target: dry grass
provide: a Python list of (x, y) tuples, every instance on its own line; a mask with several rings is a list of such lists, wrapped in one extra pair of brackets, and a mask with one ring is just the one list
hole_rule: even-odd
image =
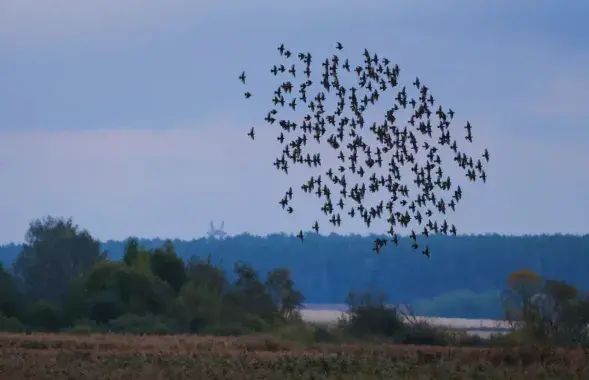
[(17, 379), (209, 379), (372, 379), (376, 378), (401, 379), (589, 379), (589, 359), (583, 350), (554, 350), (531, 348), (453, 348), (402, 346), (387, 344), (363, 344), (317, 345), (306, 347), (280, 340), (270, 335), (259, 335), (231, 338), (188, 336), (153, 336), (99, 335), (81, 336), (62, 334), (34, 334), (30, 335), (0, 334), (0, 378), (4, 380)]

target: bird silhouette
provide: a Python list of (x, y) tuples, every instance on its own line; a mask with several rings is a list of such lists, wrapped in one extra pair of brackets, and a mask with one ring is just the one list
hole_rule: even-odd
[[(442, 152), (445, 148), (454, 158), (454, 163), (464, 172), (467, 181), (488, 180), (484, 163), (489, 161), (490, 154), (486, 148), (481, 156), (484, 160), (471, 157), (459, 145), (451, 127), (455, 114), (454, 109), (446, 108), (436, 100), (428, 87), (417, 77), (411, 86), (400, 85), (401, 68), (387, 58), (364, 49), (362, 62), (353, 65), (352, 59), (334, 54), (315, 61), (309, 52), (294, 53), (296, 63), (274, 63), (269, 71), (279, 81), (270, 99), (273, 106), (264, 119), (270, 125), (276, 124), (277, 140), (282, 147), (281, 153), (273, 162), (274, 167), (289, 175), (289, 165), (304, 165), (313, 172), (313, 176), (296, 188), (321, 200), (320, 210), (326, 221), (339, 228), (348, 219), (360, 219), (369, 228), (377, 219), (386, 220), (388, 227), (384, 235), (375, 239), (373, 249), (378, 254), (390, 240), (395, 246), (399, 245), (399, 227), (410, 230), (411, 247), (417, 250), (420, 246), (417, 240), (437, 234), (457, 235), (457, 228), (445, 220), (448, 214), (455, 211), (464, 194), (458, 180), (448, 175), (448, 163), (444, 161)], [(381, 118), (369, 119), (368, 115), (374, 116), (373, 109), (381, 99), (390, 99), (394, 102), (385, 106)], [(288, 213), (292, 213), (293, 186), (279, 203)], [(276, 48), (283, 59), (289, 59), (292, 53), (283, 43)], [(465, 126), (467, 142), (473, 142), (472, 125), (468, 120)], [(326, 167), (322, 158), (331, 152), (334, 160)], [(312, 143), (324, 147), (321, 152), (312, 151)], [(318, 234), (320, 221), (316, 220), (311, 228)], [(430, 246), (422, 248), (423, 255), (430, 257)], [(357, 80), (354, 85), (342, 76), (346, 74)], [(339, 55), (343, 49), (342, 42), (334, 45)], [(312, 61), (320, 62), (320, 68), (312, 70)], [(245, 70), (239, 77), (242, 83), (246, 82)], [(297, 236), (303, 242), (304, 236), (302, 229)], [(254, 140), (253, 127), (248, 134)], [(246, 92), (245, 97), (249, 99), (252, 93)], [(297, 71), (302, 71), (304, 75), (297, 75)]]

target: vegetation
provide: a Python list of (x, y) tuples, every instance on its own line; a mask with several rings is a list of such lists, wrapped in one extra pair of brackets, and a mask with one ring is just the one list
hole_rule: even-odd
[(237, 379), (466, 379), (585, 379), (589, 377), (589, 364), (583, 351), (558, 349), (550, 350), (526, 347), (516, 348), (485, 348), (411, 347), (380, 343), (365, 343), (350, 345), (319, 344), (303, 347), (262, 335), (231, 338), (217, 338), (181, 335), (171, 336), (132, 336), (115, 334), (82, 336), (63, 334), (34, 334), (30, 335), (0, 335), (0, 367), (8, 379), (115, 379)]
[[(411, 308), (390, 306), (386, 295), (374, 292), (349, 292), (346, 299), (348, 314), (335, 326), (312, 325), (302, 322), (299, 311), (305, 299), (286, 266), (270, 269), (262, 276), (249, 263), (234, 261), (230, 277), (209, 255), (206, 259), (193, 256), (186, 260), (179, 257), (172, 241), (163, 241), (162, 245), (148, 250), (136, 237), (127, 240), (120, 260), (110, 259), (97, 240), (70, 220), (48, 218), (32, 222), (12, 270), (0, 266), (0, 332), (1, 368), (26, 376), (31, 370), (53, 378), (85, 372), (85, 377), (98, 378), (113, 370), (125, 378), (125, 373), (181, 378), (223, 378), (264, 376), (358, 378), (397, 376), (409, 378), (419, 373), (433, 379), (451, 370), (467, 379), (482, 373), (492, 377), (511, 376), (525, 370), (528, 378), (582, 377), (589, 373), (588, 365), (578, 361), (583, 349), (589, 349), (589, 296), (564, 282), (544, 278), (530, 269), (517, 270), (507, 277), (498, 296), (503, 306), (504, 315), (512, 324), (512, 332), (485, 339), (432, 326), (416, 318)], [(133, 338), (121, 334), (157, 335), (161, 338)], [(418, 345), (423, 348), (399, 349), (402, 344)], [(454, 297), (472, 298), (472, 294), (462, 292)], [(476, 350), (472, 347), (493, 347)]]
[[(561, 279), (580, 289), (589, 289), (589, 279), (584, 271), (589, 264), (589, 237), (555, 235), (515, 237), (495, 235), (479, 236), (430, 236), (428, 243), (437, 253), (428, 259), (412, 251), (410, 239), (401, 239), (400, 246), (377, 255), (370, 250), (373, 237), (307, 234), (303, 244), (295, 236), (279, 235), (260, 237), (244, 234), (222, 240), (204, 238), (190, 241), (172, 240), (177, 256), (188, 262), (193, 254), (210, 256), (210, 261), (225, 272), (229, 281), (235, 281), (233, 265), (240, 260), (250, 264), (262, 274), (277, 268), (288, 268), (297, 287), (306, 297), (306, 303), (329, 304), (342, 304), (350, 289), (386, 292), (391, 303), (413, 304), (416, 314), (449, 317), (478, 318), (498, 318), (504, 314), (500, 294), (509, 275), (522, 268), (529, 268), (544, 278)], [(107, 241), (100, 244), (100, 252), (107, 251), (110, 260), (123, 260), (126, 242)], [(8, 270), (22, 249), (21, 245), (9, 245), (0, 248), (0, 259)], [(164, 246), (164, 239), (139, 239), (138, 244), (149, 251)]]

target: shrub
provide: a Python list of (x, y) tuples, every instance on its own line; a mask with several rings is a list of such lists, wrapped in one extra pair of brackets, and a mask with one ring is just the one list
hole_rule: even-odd
[(146, 334), (163, 335), (178, 332), (174, 327), (173, 322), (161, 317), (149, 314), (142, 316), (131, 314), (125, 314), (108, 322), (108, 326), (113, 332), (137, 334)]
[(13, 317), (7, 317), (3, 315), (0, 315), (0, 331), (7, 332), (20, 333), (25, 331), (25, 326), (17, 319)]
[(426, 322), (421, 321), (415, 323), (405, 324), (402, 330), (398, 332), (395, 340), (402, 344), (423, 345), (446, 346), (449, 342), (444, 332), (437, 328)]

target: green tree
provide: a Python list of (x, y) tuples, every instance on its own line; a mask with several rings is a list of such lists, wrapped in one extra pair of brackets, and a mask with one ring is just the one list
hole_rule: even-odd
[(300, 318), (299, 311), (304, 301), (304, 297), (302, 293), (296, 289), (289, 270), (285, 268), (278, 268), (268, 272), (268, 274), (265, 283), (267, 290), (275, 305), (278, 307), (280, 314), (284, 319), (289, 320)]
[(195, 287), (203, 287), (209, 289), (212, 293), (220, 296), (228, 291), (230, 284), (224, 271), (219, 265), (213, 265), (210, 256), (208, 256), (206, 261), (196, 256), (191, 256), (189, 260), (186, 263), (186, 276), (187, 280), (193, 283)]
[(506, 315), (506, 319), (517, 325), (532, 323), (532, 319), (536, 317), (532, 303), (533, 297), (541, 291), (543, 286), (543, 279), (533, 271), (528, 269), (522, 269), (510, 274), (507, 280), (507, 287), (503, 293), (502, 298)]
[(195, 282), (188, 282), (182, 287), (179, 297), (179, 304), (175, 312), (174, 316), (187, 325), (191, 332), (198, 333), (202, 332), (206, 327), (218, 323), (223, 323), (235, 316), (224, 312), (223, 298), (219, 295), (212, 292), (210, 288), (195, 285)]
[(589, 299), (585, 296), (581, 296), (576, 288), (562, 281), (552, 280), (548, 279), (545, 283), (541, 296), (536, 298), (534, 303), (535, 309), (539, 317), (538, 324), (535, 328), (541, 331), (543, 337), (548, 338), (551, 342), (561, 345), (582, 345), (586, 347), (589, 345), (589, 339), (587, 327), (589, 324)]
[(141, 248), (138, 239), (135, 237), (131, 237), (127, 239), (124, 248), (124, 253), (123, 260), (127, 266), (131, 267), (138, 257)]
[(346, 302), (348, 306), (348, 316), (340, 321), (340, 325), (352, 334), (357, 336), (370, 335), (376, 335), (389, 337), (393, 336), (403, 329), (403, 322), (397, 308), (387, 306), (386, 301), (386, 296), (381, 293), (375, 294), (368, 292), (358, 293), (350, 291), (346, 298)]
[(130, 237), (125, 244), (123, 260), (128, 267), (136, 269), (136, 270), (147, 274), (151, 273), (151, 252), (140, 245), (138, 239), (134, 237)]
[(10, 318), (18, 318), (22, 312), (23, 304), (23, 296), (19, 291), (12, 275), (5, 270), (4, 266), (0, 262), (0, 315)]
[(69, 219), (48, 217), (43, 219), (38, 219), (31, 222), (25, 237), (25, 243), (14, 264), (14, 272), (22, 281), (26, 292), (36, 297), (55, 300), (65, 295), (68, 291), (71, 281), (78, 276), (89, 272), (95, 264), (106, 257), (106, 253), (100, 251), (99, 241), (93, 238), (86, 230), (82, 230)]
[(176, 294), (178, 293), (186, 281), (186, 273), (184, 261), (176, 255), (174, 247), (169, 240), (164, 243), (163, 248), (155, 249), (151, 256), (150, 264), (152, 273), (156, 276), (170, 285)]
[[(148, 313), (157, 314), (165, 312), (174, 299), (174, 292), (168, 284), (148, 272), (141, 271), (134, 267), (129, 268), (125, 263), (104, 261), (98, 264), (89, 274), (86, 281), (86, 288), (93, 302), (98, 302), (100, 306), (97, 313), (101, 315), (106, 315), (110, 318), (117, 317), (122, 313), (129, 313), (141, 316)], [(115, 310), (109, 312), (108, 308)], [(99, 317), (103, 319), (107, 317)]]
[(258, 316), (267, 321), (273, 321), (278, 315), (278, 310), (273, 301), (264, 284), (260, 279), (258, 274), (251, 265), (239, 262), (234, 264), (234, 272), (238, 276), (234, 284), (234, 288), (230, 295), (231, 301), (239, 305), (246, 313)]

